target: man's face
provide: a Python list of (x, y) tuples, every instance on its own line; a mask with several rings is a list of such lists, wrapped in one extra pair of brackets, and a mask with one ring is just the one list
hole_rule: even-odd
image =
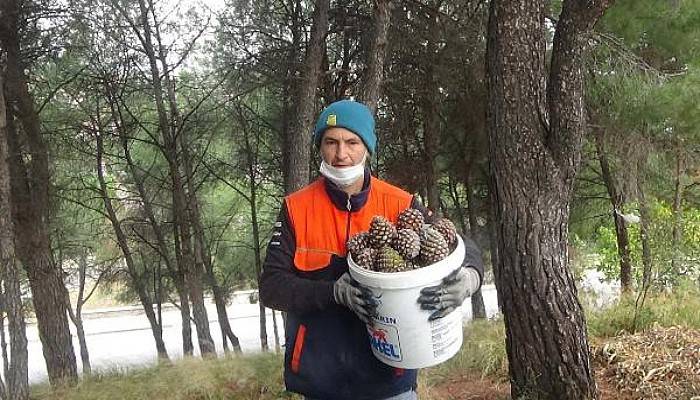
[(344, 128), (334, 127), (326, 130), (323, 135), (320, 146), (321, 156), (326, 163), (339, 168), (356, 165), (362, 161), (367, 149), (360, 137), (351, 131)]

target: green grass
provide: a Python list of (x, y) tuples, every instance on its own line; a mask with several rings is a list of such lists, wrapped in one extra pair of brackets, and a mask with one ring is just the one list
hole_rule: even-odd
[(232, 356), (211, 360), (204, 360), (192, 358), (177, 361), (171, 365), (160, 365), (155, 367), (103, 373), (81, 380), (77, 386), (72, 388), (66, 387), (51, 391), (48, 385), (34, 386), (30, 398), (52, 400), (105, 400), (122, 399), (145, 400), (178, 400), (271, 399), (300, 399), (283, 391), (282, 372), (282, 356), (273, 354), (261, 354), (254, 356), (236, 357)]
[(700, 329), (700, 291), (696, 285), (684, 287), (676, 290), (672, 293), (649, 293), (642, 307), (636, 313), (636, 324), (633, 324), (635, 317), (635, 308), (636, 294), (624, 297), (615, 304), (602, 310), (588, 310), (587, 315), (588, 332), (590, 336), (602, 338), (615, 336), (620, 334), (646, 330), (655, 325), (667, 326), (680, 326), (689, 328)]
[[(76, 387), (52, 390), (46, 385), (32, 386), (31, 398), (37, 400), (73, 400), (132, 399), (157, 400), (296, 399), (301, 397), (285, 392), (282, 377), (282, 356), (274, 354), (261, 354), (252, 356), (219, 358), (215, 360), (185, 359), (169, 365), (96, 374), (89, 378), (82, 379)], [(419, 393), (422, 400), (436, 399), (431, 393), (436, 386), (446, 381), (468, 375), (485, 377), (497, 381), (507, 381), (507, 358), (504, 345), (505, 334), (502, 320), (484, 320), (470, 322), (466, 327), (462, 348), (456, 356), (441, 365), (422, 370), (419, 380)], [(689, 286), (672, 294), (650, 293), (638, 318), (638, 329), (645, 329), (655, 325), (670, 326), (674, 325), (700, 329), (700, 290), (695, 286)], [(587, 311), (588, 330), (592, 339), (603, 339), (629, 330), (634, 314), (634, 298), (622, 300), (610, 307), (599, 311)]]
[(495, 377), (504, 377), (507, 373), (507, 356), (505, 350), (505, 332), (502, 320), (479, 320), (470, 322), (465, 328), (463, 344), (458, 354), (446, 362), (435, 367), (424, 370), (428, 384), (435, 384), (447, 378), (466, 372), (474, 373), (484, 377), (488, 376)]

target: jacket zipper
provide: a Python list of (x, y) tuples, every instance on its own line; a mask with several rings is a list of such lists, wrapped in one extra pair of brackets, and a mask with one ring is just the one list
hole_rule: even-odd
[[(346, 228), (346, 237), (345, 244), (349, 240), (350, 228), (351, 215), (352, 207), (350, 199), (350, 195), (348, 195), (346, 206), (348, 214)], [(347, 254), (347, 250), (346, 248), (346, 252)]]

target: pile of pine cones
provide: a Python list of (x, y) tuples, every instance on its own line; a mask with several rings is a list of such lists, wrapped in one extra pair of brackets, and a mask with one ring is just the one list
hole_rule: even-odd
[(350, 238), (347, 243), (347, 249), (356, 264), (370, 270), (380, 272), (398, 272), (410, 270), (433, 264), (445, 258), (454, 248), (456, 244), (457, 233), (454, 224), (447, 219), (441, 218), (431, 225), (425, 225), (422, 213), (415, 209), (409, 208), (399, 214), (396, 226), (382, 216), (373, 217), (368, 232), (359, 233)]

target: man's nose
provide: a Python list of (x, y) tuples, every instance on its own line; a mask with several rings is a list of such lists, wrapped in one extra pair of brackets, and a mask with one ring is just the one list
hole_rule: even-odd
[(343, 143), (342, 142), (337, 146), (336, 157), (340, 160), (345, 160), (348, 156), (348, 150), (347, 146)]

